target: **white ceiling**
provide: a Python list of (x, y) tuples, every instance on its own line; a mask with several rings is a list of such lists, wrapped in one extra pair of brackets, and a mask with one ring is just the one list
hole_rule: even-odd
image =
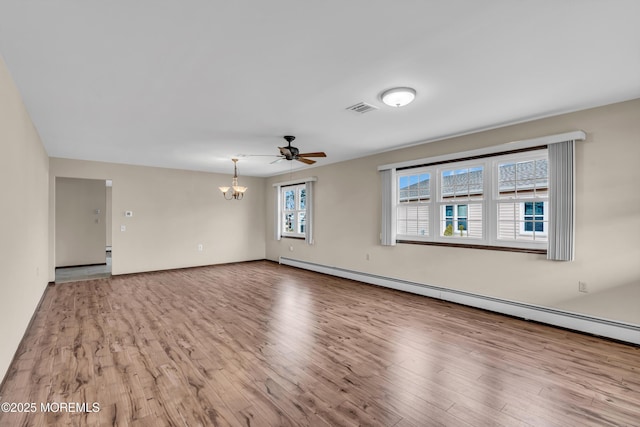
[[(411, 0), (326, 0), (313, 2), (296, 0), (88, 0), (1, 0), (0, 5), (0, 50), (50, 156), (228, 173), (232, 173), (231, 157), (249, 154), (277, 154), (277, 146), (284, 144), (283, 135), (293, 134), (301, 152), (326, 151), (329, 156), (315, 165), (323, 165), (439, 138), (640, 97), (640, 0), (475, 0), (443, 1)], [(271, 163), (276, 157), (243, 157), (238, 164), (241, 175), (268, 176), (310, 166), (297, 162)], [(406, 108), (385, 107), (378, 98), (382, 90), (397, 86), (411, 86), (417, 90), (417, 99)], [(344, 109), (362, 100), (377, 106), (379, 110), (360, 115)]]

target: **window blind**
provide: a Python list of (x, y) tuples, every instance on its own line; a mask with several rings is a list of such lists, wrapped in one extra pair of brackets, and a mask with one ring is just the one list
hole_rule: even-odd
[(575, 197), (575, 173), (574, 169), (575, 157), (575, 142), (572, 140), (549, 145), (548, 149), (549, 161), (549, 175), (550, 189), (549, 193), (550, 209), (549, 235), (547, 259), (561, 261), (570, 261), (574, 259), (575, 211), (574, 207)]
[(395, 210), (395, 169), (387, 169), (380, 171), (382, 188), (382, 213), (381, 236), (381, 245), (388, 246), (396, 246), (396, 231), (394, 214)]

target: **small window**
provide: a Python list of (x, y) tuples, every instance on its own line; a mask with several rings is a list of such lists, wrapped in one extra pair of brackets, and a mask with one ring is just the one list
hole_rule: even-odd
[(531, 232), (544, 233), (545, 229), (545, 202), (525, 202), (523, 209), (524, 216), (522, 221), (523, 227), (523, 232)]
[(282, 187), (282, 236), (305, 238), (306, 212), (306, 187), (304, 183), (299, 185)]

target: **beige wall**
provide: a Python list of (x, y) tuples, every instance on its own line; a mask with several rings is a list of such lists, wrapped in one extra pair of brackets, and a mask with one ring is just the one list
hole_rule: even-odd
[[(20, 95), (1, 57), (0, 60), (0, 184), (0, 197), (2, 201), (0, 214), (0, 381), (5, 373), (47, 284), (47, 261), (48, 241), (47, 226), (48, 159), (39, 137), (24, 106)], [(6, 401), (9, 396), (3, 396)]]
[[(260, 259), (265, 258), (265, 226), (263, 182), (262, 178), (240, 177), (240, 183), (249, 187), (242, 201), (228, 201), (223, 198), (217, 187), (231, 182), (231, 175), (216, 174), (170, 169), (51, 158), (50, 163), (50, 175), (52, 183), (55, 177), (62, 177), (112, 180), (112, 274), (122, 274)], [(49, 274), (54, 275), (55, 236), (52, 230)], [(55, 188), (51, 184), (50, 193), (51, 213), (55, 212)], [(133, 211), (133, 217), (125, 217), (125, 211)], [(56, 223), (52, 213), (49, 224)], [(203, 251), (198, 251), (198, 244), (203, 244)], [(127, 231), (119, 231), (124, 225)]]
[(55, 209), (56, 221), (55, 239), (56, 257), (55, 267), (100, 264), (106, 262), (106, 220), (105, 216), (106, 206), (106, 186), (104, 180), (96, 180), (58, 177), (55, 181), (56, 189)]
[[(265, 184), (267, 221), (266, 252), (268, 259), (276, 260), (281, 256), (337, 267), (439, 286), (510, 300), (551, 307), (640, 325), (640, 192), (638, 188), (640, 181), (640, 99), (627, 102), (407, 148), (342, 163), (309, 169), (293, 175), (293, 179), (316, 175), (315, 245), (309, 246), (301, 241), (289, 239), (274, 240), (274, 200), (272, 183), (291, 179), (290, 175), (269, 178)], [(575, 262), (552, 262), (539, 255), (483, 250), (401, 244), (394, 247), (379, 246), (381, 193), (377, 165), (428, 157), (565, 132), (584, 129), (588, 140), (577, 143), (576, 256)], [(578, 292), (578, 281), (586, 282), (590, 291), (586, 294)]]

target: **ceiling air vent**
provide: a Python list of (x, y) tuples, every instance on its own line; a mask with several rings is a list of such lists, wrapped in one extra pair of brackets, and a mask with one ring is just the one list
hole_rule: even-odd
[(363, 114), (364, 113), (378, 109), (378, 107), (368, 104), (364, 102), (360, 102), (356, 104), (345, 109), (355, 112)]

